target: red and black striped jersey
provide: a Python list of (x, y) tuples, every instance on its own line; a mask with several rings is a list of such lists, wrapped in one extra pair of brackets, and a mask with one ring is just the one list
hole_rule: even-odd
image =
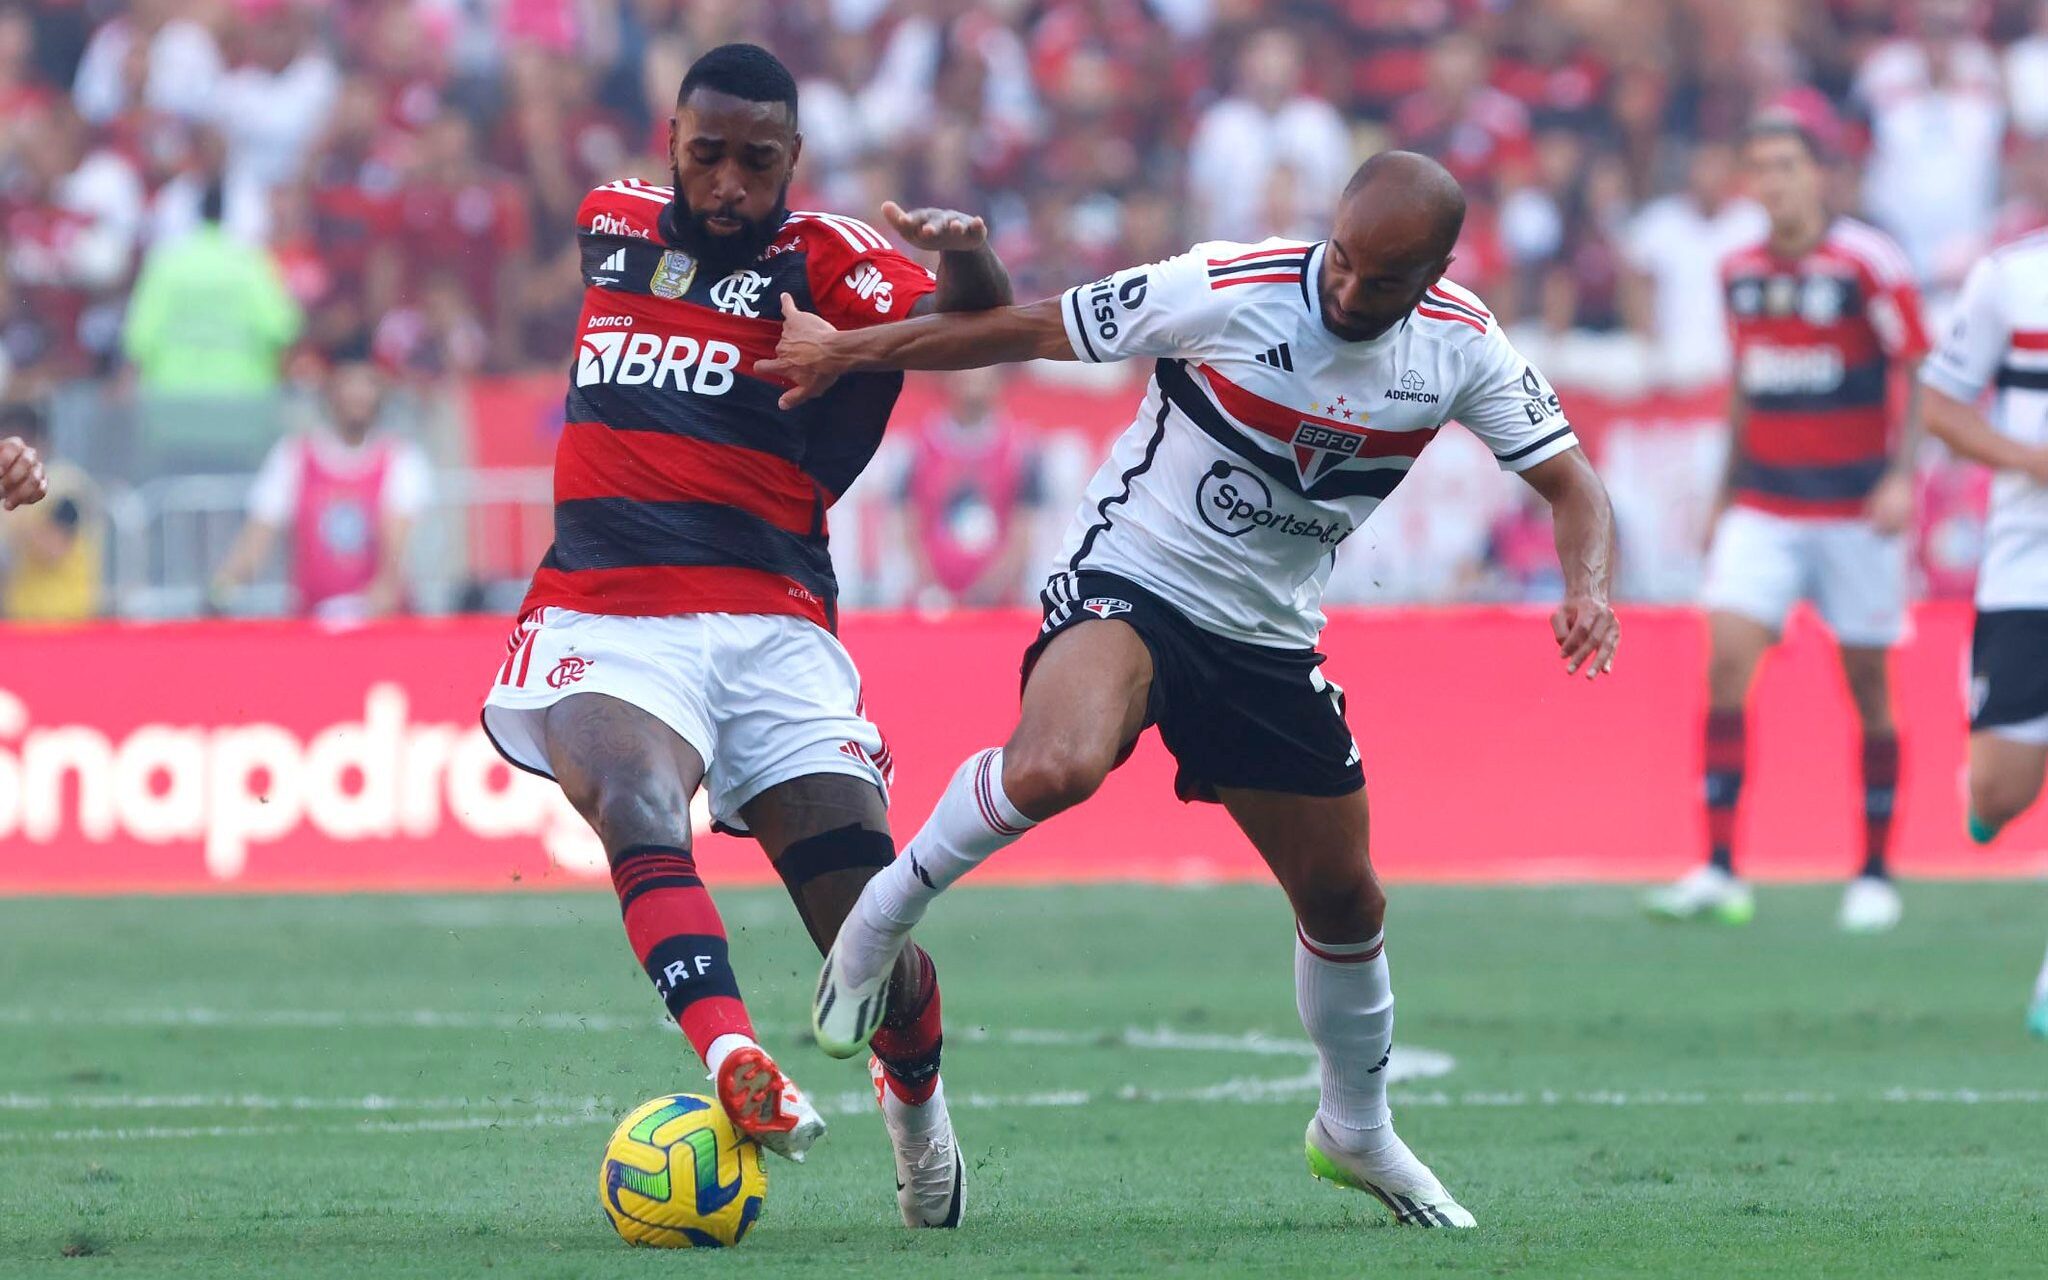
[(663, 229), (675, 196), (670, 188), (626, 179), (597, 188), (582, 201), (577, 228), (586, 292), (555, 468), (555, 538), (533, 579), (521, 613), (553, 605), (591, 613), (649, 616), (701, 613), (792, 614), (834, 626), (836, 587), (827, 546), (827, 511), (872, 458), (901, 387), (900, 373), (843, 376), (827, 393), (789, 412), (776, 404), (787, 384), (757, 375), (756, 364), (773, 356), (781, 328), (780, 294), (844, 329), (901, 319), (936, 284), (931, 273), (901, 254), (865, 222), (833, 214), (795, 212), (753, 264), (713, 277)]
[(1764, 242), (1739, 250), (1725, 259), (1722, 269), (1736, 371), (1749, 410), (1733, 478), (1733, 501), (1780, 514), (1821, 518), (1856, 516), (1890, 463), (1888, 396), (1894, 364), (1920, 360), (1930, 349), (1919, 298), (1905, 255), (1883, 232), (1851, 219), (1839, 218), (1815, 247), (1797, 260), (1779, 257)]

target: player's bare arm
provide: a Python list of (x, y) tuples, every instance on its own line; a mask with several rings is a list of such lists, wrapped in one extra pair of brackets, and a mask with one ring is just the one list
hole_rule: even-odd
[(2048, 484), (2048, 448), (2030, 445), (1996, 430), (1975, 407), (1934, 388), (1922, 386), (1921, 390), (1927, 431), (1960, 456), (1992, 468), (2018, 472), (2041, 484)]
[(1008, 305), (1014, 300), (1009, 275), (988, 243), (986, 222), (983, 218), (948, 209), (924, 208), (907, 211), (891, 200), (882, 206), (883, 217), (903, 239), (917, 248), (938, 253), (937, 288), (913, 306), (911, 315), (973, 311)]
[(1912, 526), (1915, 508), (1915, 471), (1920, 442), (1925, 399), (1918, 373), (1921, 362), (1916, 360), (1906, 365), (1907, 391), (1899, 437), (1889, 467), (1867, 500), (1866, 515), (1879, 532), (1890, 535), (1902, 533)]
[(19, 437), (9, 437), (0, 441), (0, 508), (11, 510), (40, 501), (47, 493), (47, 481), (44, 467), (36, 451)]
[(1582, 450), (1575, 446), (1520, 474), (1551, 506), (1557, 549), (1565, 579), (1565, 598), (1552, 617), (1553, 630), (1568, 673), (1592, 679), (1612, 669), (1621, 630), (1610, 604), (1615, 529), (1611, 505), (1604, 486)]
[(775, 359), (756, 365), (763, 374), (786, 379), (793, 385), (779, 400), (787, 410), (821, 393), (844, 373), (880, 370), (959, 370), (1039, 359), (1076, 360), (1063, 320), (1059, 297), (960, 314), (934, 315), (862, 330), (840, 330), (819, 316), (799, 310), (792, 296), (782, 295), (783, 325)]

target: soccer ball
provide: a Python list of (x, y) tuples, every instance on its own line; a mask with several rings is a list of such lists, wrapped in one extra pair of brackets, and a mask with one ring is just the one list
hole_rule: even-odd
[(669, 1095), (648, 1100), (623, 1119), (607, 1143), (600, 1176), (600, 1197), (605, 1213), (620, 1236), (632, 1245), (673, 1248), (733, 1246), (744, 1238), (761, 1213), (767, 1184), (757, 1145), (737, 1132), (723, 1109), (714, 1099), (695, 1095)]

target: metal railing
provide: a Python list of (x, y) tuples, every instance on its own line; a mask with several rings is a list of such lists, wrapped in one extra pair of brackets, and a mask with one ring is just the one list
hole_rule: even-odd
[[(446, 613), (468, 608), (504, 610), (515, 600), (552, 537), (552, 478), (547, 468), (437, 471), (432, 503), (417, 525), (408, 554), (408, 579), (416, 613)], [(189, 475), (154, 479), (107, 494), (109, 596), (112, 612), (121, 617), (148, 619), (194, 616), (209, 610), (208, 585), (246, 517), (251, 475)], [(275, 614), (291, 608), (283, 564), (271, 564), (259, 580), (237, 592), (224, 606), (233, 614)]]

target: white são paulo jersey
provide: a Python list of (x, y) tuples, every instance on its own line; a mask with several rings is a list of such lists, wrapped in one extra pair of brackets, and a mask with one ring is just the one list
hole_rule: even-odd
[[(1921, 379), (1927, 386), (1966, 403), (1974, 403), (1990, 385), (1998, 389), (1988, 419), (2003, 434), (2037, 448), (2048, 448), (2048, 233), (2018, 241), (1977, 263), (1965, 282), (1946, 338), (1922, 367)], [(2048, 489), (2019, 472), (2000, 472), (1994, 480), (1984, 556), (1975, 600), (1980, 609), (2048, 609)]]
[(1523, 471), (1577, 444), (1548, 382), (1521, 358), (1474, 295), (1446, 281), (1435, 285), (1407, 318), (1373, 341), (1344, 342), (1323, 327), (1316, 285), (1326, 245), (1271, 239), (1253, 245), (1210, 241), (1163, 262), (1130, 268), (1063, 296), (1067, 335), (1079, 359), (1096, 362), (1155, 356), (1155, 370), (1142, 409), (1091, 482), (1061, 552), (1062, 570), (1097, 569), (1125, 577), (1165, 598), (1205, 631), (1272, 647), (1312, 647), (1325, 622), (1320, 603), (1337, 548), (1392, 491), (1442, 425), (1454, 418), (1476, 433), (1508, 471)]

